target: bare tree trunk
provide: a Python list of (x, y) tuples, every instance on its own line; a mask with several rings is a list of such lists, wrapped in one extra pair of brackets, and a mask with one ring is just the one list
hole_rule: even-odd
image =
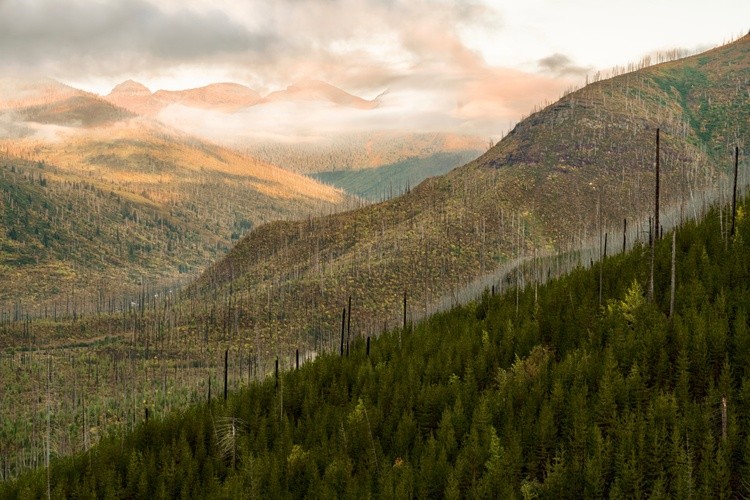
[(406, 330), (407, 322), (407, 295), (406, 291), (404, 291), (403, 300), (403, 329)]
[(224, 363), (224, 390), (223, 394), (224, 400), (225, 402), (227, 399), (228, 387), (228, 349), (225, 350)]
[(349, 296), (348, 304), (347, 323), (346, 347), (346, 355), (349, 355), (350, 336), (351, 330), (351, 314), (352, 302), (352, 298), (353, 297)]
[(732, 220), (731, 224), (730, 237), (734, 237), (735, 231), (736, 204), (737, 198), (737, 191), (738, 169), (738, 159), (739, 149), (737, 145), (735, 148), (734, 179), (733, 189), (732, 212)]
[(343, 358), (344, 352), (344, 337), (346, 322), (346, 308), (344, 308), (342, 314), (341, 332), (340, 347), (340, 356), (342, 356)]
[(654, 241), (658, 240), (660, 236), (659, 208), (660, 204), (660, 131), (657, 127), (656, 134), (656, 156), (655, 179), (655, 201), (654, 224)]
[(655, 199), (654, 222), (650, 232), (651, 232), (650, 242), (651, 250), (651, 261), (649, 287), (649, 300), (654, 301), (654, 276), (655, 254), (655, 246), (656, 242), (659, 237), (659, 198), (660, 156), (659, 152), (660, 146), (660, 131), (657, 127), (656, 134), (656, 158), (655, 181)]

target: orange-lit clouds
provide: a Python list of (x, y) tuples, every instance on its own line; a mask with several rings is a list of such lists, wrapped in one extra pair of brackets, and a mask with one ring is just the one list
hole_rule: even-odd
[[(0, 0), (0, 71), (7, 75), (46, 75), (103, 94), (130, 77), (154, 89), (185, 89), (222, 81), (238, 82), (266, 95), (301, 80), (323, 80), (368, 100), (388, 90), (379, 109), (360, 114), (317, 106), (302, 122), (330, 121), (322, 128), (383, 126), (408, 129), (448, 128), (462, 132), (496, 136), (537, 104), (554, 99), (573, 84), (582, 84), (586, 73), (639, 59), (643, 53), (671, 42), (690, 48), (709, 42), (718, 44), (717, 29), (730, 36), (750, 13), (750, 4), (745, 0), (715, 0), (709, 4), (687, 0), (666, 0), (657, 6), (650, 0), (632, 0), (627, 6), (592, 0), (508, 2), (491, 0), (210, 0)], [(299, 117), (268, 117), (268, 107), (258, 119), (276, 131), (300, 121)], [(652, 8), (672, 15), (653, 16), (645, 12)], [(169, 111), (175, 116), (192, 112), (178, 109)], [(698, 21), (702, 29), (687, 29)]]

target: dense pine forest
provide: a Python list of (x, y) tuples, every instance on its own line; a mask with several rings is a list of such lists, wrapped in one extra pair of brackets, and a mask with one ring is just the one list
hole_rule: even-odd
[(369, 340), (359, 339), (349, 348), (225, 395), (216, 387), (211, 401), (166, 415), (143, 414), (144, 421), (132, 433), (107, 436), (84, 454), (50, 461), (50, 465), (0, 484), (1, 498), (66, 497), (181, 498), (600, 498), (721, 498), (750, 496), (750, 333), (747, 308), (750, 303), (750, 202), (738, 207), (735, 235), (730, 237), (726, 211), (713, 210), (700, 223), (688, 222), (656, 242), (653, 296), (648, 292), (652, 252), (644, 245), (545, 284), (495, 295), (488, 290), (480, 300)]

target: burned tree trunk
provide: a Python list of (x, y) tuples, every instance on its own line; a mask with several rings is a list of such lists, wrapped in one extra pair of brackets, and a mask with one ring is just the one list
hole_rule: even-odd
[(730, 237), (734, 237), (735, 231), (736, 206), (737, 196), (738, 165), (739, 149), (737, 145), (735, 148), (734, 176), (733, 192), (732, 207), (732, 220), (731, 224)]

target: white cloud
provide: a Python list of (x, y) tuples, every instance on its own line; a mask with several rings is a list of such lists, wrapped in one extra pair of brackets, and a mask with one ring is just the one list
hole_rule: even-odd
[[(218, 81), (236, 81), (266, 93), (300, 80), (320, 79), (369, 99), (390, 88), (387, 110), (394, 113), (389, 118), (407, 127), (431, 122), (489, 133), (528, 112), (536, 103), (555, 98), (573, 83), (583, 82), (585, 72), (634, 61), (654, 49), (715, 44), (734, 34), (750, 15), (750, 4), (745, 0), (715, 0), (709, 4), (692, 0), (605, 2), (597, 0), (527, 0), (520, 2), (485, 0), (137, 0), (5, 0), (0, 3), (0, 70), (7, 74), (22, 73), (44, 74), (105, 94), (118, 82), (130, 78), (145, 82), (151, 89), (195, 87)], [(321, 109), (311, 115), (358, 127), (360, 118), (335, 119)], [(377, 122), (385, 111), (370, 114)], [(282, 123), (267, 123), (273, 129)]]

